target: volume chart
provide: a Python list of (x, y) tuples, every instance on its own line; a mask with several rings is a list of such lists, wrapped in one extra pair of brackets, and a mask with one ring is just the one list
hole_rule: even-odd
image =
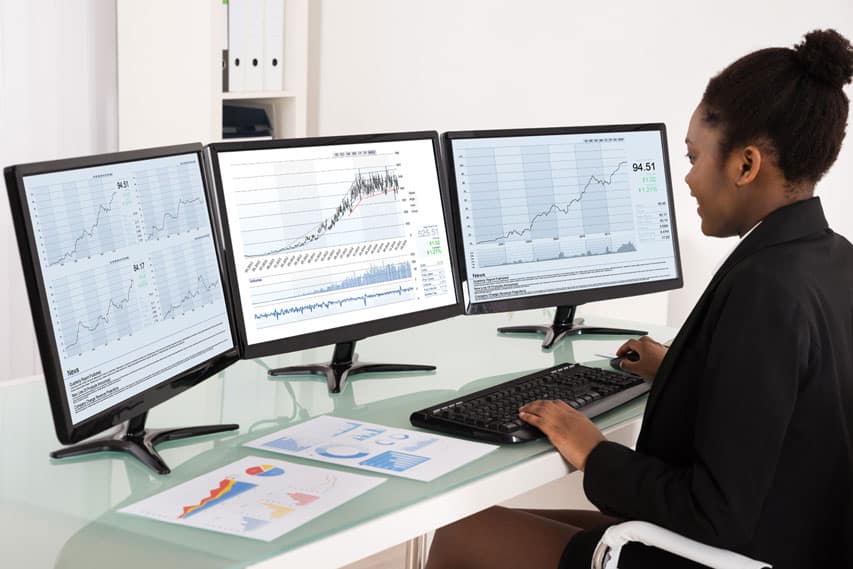
[(255, 321), (258, 328), (264, 328), (288, 322), (340, 314), (366, 308), (410, 300), (415, 297), (416, 287), (410, 262), (404, 256), (371, 263), (354, 262), (333, 267), (301, 271), (297, 279), (290, 278), (286, 275), (271, 275), (252, 284), (251, 293)]

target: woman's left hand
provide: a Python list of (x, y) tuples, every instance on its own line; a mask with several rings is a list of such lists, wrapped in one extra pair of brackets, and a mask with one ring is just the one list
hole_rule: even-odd
[(519, 418), (541, 430), (566, 460), (579, 470), (585, 470), (587, 457), (598, 443), (605, 440), (599, 429), (585, 416), (561, 400), (538, 400), (525, 405), (519, 410)]

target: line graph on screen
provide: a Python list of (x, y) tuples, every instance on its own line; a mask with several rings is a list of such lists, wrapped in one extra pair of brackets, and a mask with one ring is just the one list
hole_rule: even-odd
[(275, 164), (275, 174), (254, 177), (250, 185), (238, 191), (240, 201), (238, 208), (239, 228), (244, 246), (243, 256), (248, 259), (401, 238), (405, 236), (404, 213), (407, 201), (402, 184), (402, 174), (395, 154), (371, 154), (365, 156), (286, 161)]

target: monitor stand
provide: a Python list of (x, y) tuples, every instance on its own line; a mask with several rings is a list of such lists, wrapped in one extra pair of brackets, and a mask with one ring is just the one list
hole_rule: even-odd
[(558, 306), (552, 325), (539, 325), (500, 327), (497, 332), (504, 333), (535, 333), (544, 334), (542, 348), (550, 348), (559, 340), (565, 336), (589, 334), (637, 335), (641, 336), (646, 335), (648, 331), (588, 326), (583, 326), (583, 318), (575, 319), (576, 306)]
[(159, 474), (169, 474), (171, 471), (154, 447), (158, 443), (239, 429), (239, 425), (233, 424), (212, 425), (169, 429), (145, 429), (145, 423), (147, 415), (147, 411), (122, 424), (119, 431), (113, 435), (67, 447), (51, 452), (50, 457), (57, 459), (71, 457), (105, 451), (122, 452), (129, 453)]
[(330, 393), (339, 393), (348, 378), (357, 374), (372, 372), (423, 371), (431, 371), (437, 368), (431, 365), (407, 364), (394, 364), (363, 362), (358, 362), (358, 356), (355, 352), (356, 340), (335, 344), (332, 360), (325, 364), (313, 364), (290, 366), (269, 370), (268, 375), (273, 376), (307, 375), (326, 375), (328, 389)]

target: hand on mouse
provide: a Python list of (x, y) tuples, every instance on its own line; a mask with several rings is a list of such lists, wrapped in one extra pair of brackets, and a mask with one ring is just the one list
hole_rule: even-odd
[[(626, 342), (616, 351), (616, 355), (623, 358), (621, 361), (621, 368), (626, 371), (638, 375), (647, 380), (652, 380), (656, 375), (667, 349), (664, 345), (654, 340), (648, 336), (644, 336), (638, 339), (631, 339)], [(640, 357), (627, 357), (631, 351), (635, 353)]]

